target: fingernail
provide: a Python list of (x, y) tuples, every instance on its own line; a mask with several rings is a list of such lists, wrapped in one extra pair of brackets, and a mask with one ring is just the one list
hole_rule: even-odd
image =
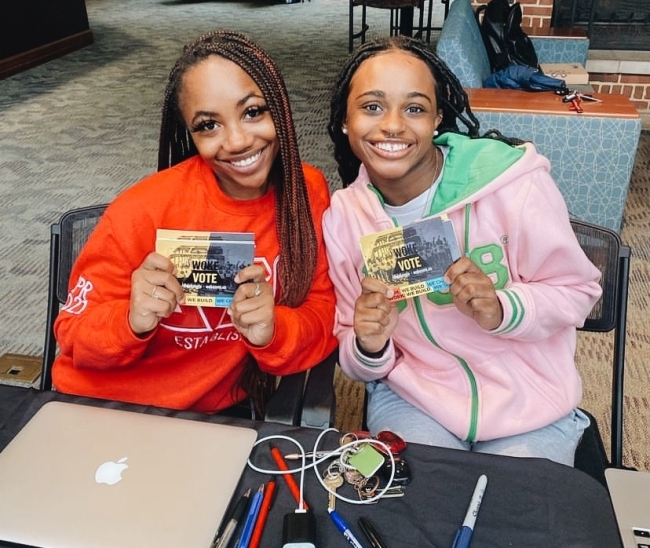
[(391, 288), (389, 288), (386, 293), (386, 298), (390, 299), (393, 298), (394, 294), (394, 290)]
[(444, 282), (448, 285), (450, 285), (451, 281), (447, 275), (444, 275), (443, 278)]
[(239, 275), (237, 273), (234, 278), (234, 282), (238, 284), (240, 283)]

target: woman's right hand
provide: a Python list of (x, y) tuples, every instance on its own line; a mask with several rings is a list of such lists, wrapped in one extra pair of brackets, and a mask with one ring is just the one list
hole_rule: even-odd
[(132, 274), (129, 317), (129, 323), (132, 330), (136, 335), (143, 335), (155, 329), (161, 320), (171, 315), (178, 305), (184, 303), (184, 294), (181, 286), (175, 276), (176, 268), (169, 259), (152, 251)]
[(389, 340), (398, 322), (398, 313), (396, 304), (389, 301), (393, 294), (393, 290), (382, 281), (366, 276), (362, 281), (362, 292), (356, 301), (354, 315), (354, 330), (359, 346), (368, 353), (373, 353), (381, 351)]

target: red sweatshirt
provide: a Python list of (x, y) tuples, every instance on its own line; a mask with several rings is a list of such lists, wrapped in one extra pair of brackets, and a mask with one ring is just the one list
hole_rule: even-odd
[(131, 331), (128, 321), (132, 273), (154, 249), (156, 228), (255, 233), (255, 262), (264, 265), (278, 300), (277, 271), (280, 251), (275, 222), (275, 194), (271, 191), (261, 198), (247, 201), (234, 201), (221, 191), (209, 166), (196, 156), (171, 168), (151, 175), (121, 194), (109, 207), (79, 256), (71, 274), (69, 297), (55, 323), (55, 332), (61, 352), (53, 367), (53, 382), (58, 391), (95, 397), (172, 408), (210, 412), (225, 408), (243, 399), (246, 395), (233, 389), (248, 353), (254, 357), (263, 371), (276, 375), (285, 375), (312, 367), (332, 351), (336, 344), (333, 332), (335, 298), (323, 245), (321, 218), (329, 203), (329, 189), (324, 176), (312, 166), (303, 165), (320, 251), (314, 281), (306, 300), (298, 307), (276, 306), (274, 339), (264, 347), (250, 346), (233, 326), (225, 308), (182, 306), (145, 338), (140, 338)]

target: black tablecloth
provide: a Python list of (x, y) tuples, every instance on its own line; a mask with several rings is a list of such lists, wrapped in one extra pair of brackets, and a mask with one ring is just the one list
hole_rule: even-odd
[[(580, 471), (542, 459), (522, 459), (470, 453), (410, 444), (403, 454), (412, 467), (413, 481), (407, 486), (405, 498), (383, 499), (377, 504), (358, 506), (337, 500), (337, 510), (348, 522), (364, 546), (369, 546), (356, 523), (361, 515), (370, 518), (390, 548), (449, 548), (466, 512), (477, 479), (482, 473), (487, 475), (488, 483), (474, 533), (472, 548), (504, 547), (543, 548), (619, 548), (621, 544), (608, 493), (602, 485)], [(260, 437), (276, 434), (288, 435), (301, 441), (308, 451), (321, 431), (236, 419), (95, 400), (0, 385), (0, 449), (4, 448), (35, 412), (47, 401), (60, 400), (210, 421), (254, 426)], [(344, 547), (348, 544), (327, 516), (327, 495), (310, 471), (305, 478), (305, 498), (316, 516), (319, 548)], [(296, 509), (296, 505), (285, 484), (280, 479), (275, 500), (262, 540), (262, 547), (281, 547), (283, 515)], [(238, 486), (238, 495), (269, 478), (248, 468)], [(260, 467), (274, 469), (274, 465), (265, 443), (254, 449), (252, 459)], [(336, 447), (338, 434), (326, 434), (324, 441), (325, 448)], [(293, 452), (296, 448), (287, 441), (273, 441), (284, 452)], [(350, 486), (341, 488), (341, 493), (352, 498), (354, 492)]]

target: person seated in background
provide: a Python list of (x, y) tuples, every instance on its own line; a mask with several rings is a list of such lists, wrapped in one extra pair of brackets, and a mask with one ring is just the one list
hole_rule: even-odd
[[(372, 433), (388, 429), (413, 442), (465, 450), (516, 456), (543, 457), (572, 466), (575, 450), (589, 419), (576, 407), (581, 399), (581, 380), (574, 362), (577, 326), (581, 326), (600, 294), (599, 271), (584, 255), (573, 233), (565, 203), (549, 173), (549, 162), (529, 143), (516, 145), (505, 138), (479, 138), (479, 125), (458, 80), (435, 54), (417, 40), (398, 37), (364, 43), (346, 61), (333, 91), (329, 127), (343, 188), (335, 192), (324, 218), (324, 237), (337, 299), (336, 334), (339, 339), (340, 365), (348, 377), (367, 382), (367, 424)], [(395, 302), (391, 285), (364, 275), (364, 260), (359, 243), (360, 237), (443, 213), (452, 221), (462, 256), (444, 270), (449, 288)], [(459, 122), (468, 129), (462, 134)]]
[[(60, 353), (53, 366), (53, 380), (56, 390), (80, 395), (201, 412), (216, 412), (251, 400), (259, 416), (274, 385), (274, 377), (308, 369), (326, 357), (337, 345), (333, 330), (335, 299), (323, 246), (321, 219), (331, 196), (323, 173), (301, 162), (285, 83), (278, 67), (263, 49), (238, 32), (216, 31), (205, 34), (186, 46), (170, 72), (163, 102), (158, 171), (118, 195), (106, 211), (72, 268), (69, 296), (54, 325)], [(254, 233), (254, 262), (235, 273), (236, 290), (229, 307), (187, 306), (174, 263), (154, 250), (158, 228), (197, 231)]]

